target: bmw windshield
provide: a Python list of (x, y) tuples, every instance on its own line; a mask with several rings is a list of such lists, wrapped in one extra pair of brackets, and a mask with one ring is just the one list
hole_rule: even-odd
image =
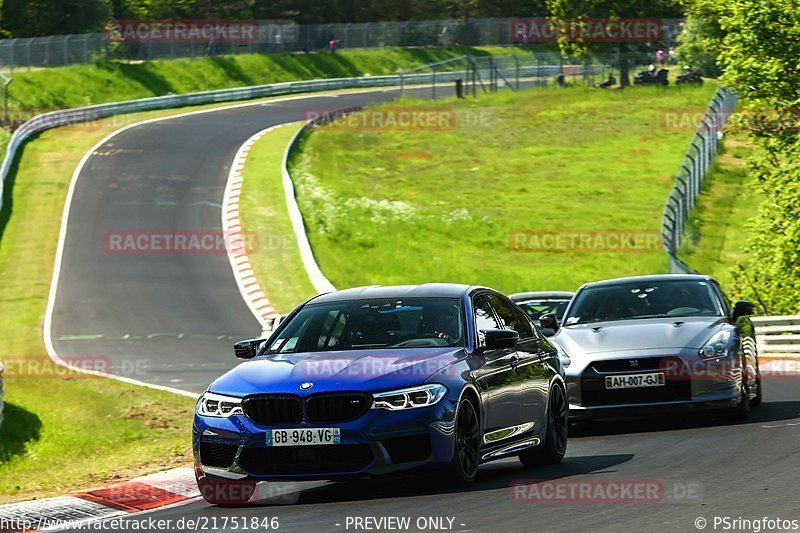
[(723, 315), (721, 304), (715, 292), (707, 281), (674, 281), (662, 281), (627, 283), (589, 287), (579, 292), (564, 321), (565, 326), (591, 322), (654, 318), (710, 316), (719, 316)]
[(358, 300), (306, 306), (292, 319), (267, 349), (266, 354), (298, 353), (369, 349), (386, 349), (465, 346), (465, 329), (460, 300), (452, 299), (393, 298), (377, 300)]

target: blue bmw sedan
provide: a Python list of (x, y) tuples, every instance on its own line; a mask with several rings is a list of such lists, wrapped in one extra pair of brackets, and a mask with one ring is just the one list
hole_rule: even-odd
[(559, 463), (566, 451), (568, 415), (564, 373), (555, 347), (539, 332), (526, 313), (504, 296), (492, 289), (452, 284), (408, 286), (355, 288), (317, 296), (296, 308), (268, 338), (237, 342), (235, 352), (244, 362), (215, 381), (198, 401), (192, 433), (197, 482), (205, 499), (212, 504), (244, 504), (250, 499), (259, 481), (339, 479), (372, 476), (415, 470), (434, 471), (458, 484), (473, 481), (482, 462), (517, 455), (524, 465)]

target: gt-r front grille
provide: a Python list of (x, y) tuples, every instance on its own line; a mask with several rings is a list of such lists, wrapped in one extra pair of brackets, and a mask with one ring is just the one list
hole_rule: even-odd
[(267, 425), (282, 425), (297, 424), (301, 422), (303, 417), (302, 406), (299, 396), (260, 396), (256, 397), (246, 398), (243, 402), (243, 408), (247, 416), (255, 423)]
[(268, 395), (245, 398), (242, 405), (246, 415), (255, 423), (265, 425), (291, 425), (298, 424), (304, 421), (311, 423), (329, 424), (349, 422), (365, 414), (371, 405), (372, 399), (368, 394), (351, 393), (353, 394), (330, 394), (314, 396), (304, 400), (295, 395)]
[(235, 458), (238, 448), (238, 443), (229, 443), (201, 442), (200, 447), (200, 460), (203, 465), (212, 467), (227, 468), (231, 466)]
[(252, 475), (300, 475), (357, 473), (368, 467), (373, 461), (373, 455), (368, 445), (364, 444), (349, 445), (288, 446), (272, 447), (249, 447), (244, 449), (239, 462), (240, 466)]
[(642, 358), (630, 357), (632, 358), (595, 361), (590, 365), (594, 370), (599, 373), (637, 372), (642, 371), (657, 371), (661, 369), (662, 358), (658, 357), (654, 358)]
[(329, 395), (309, 398), (306, 403), (306, 417), (309, 423), (334, 423), (351, 421), (363, 415), (370, 406), (371, 402), (370, 396), (362, 395)]

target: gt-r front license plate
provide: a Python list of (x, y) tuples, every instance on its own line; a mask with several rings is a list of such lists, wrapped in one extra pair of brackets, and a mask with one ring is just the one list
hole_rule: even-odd
[(605, 381), (606, 389), (616, 389), (633, 388), (665, 386), (665, 373), (647, 373), (645, 374), (632, 374), (612, 376), (606, 376)]
[(274, 429), (266, 433), (266, 446), (291, 446), (314, 445), (332, 445), (341, 443), (340, 428), (299, 428), (297, 429)]

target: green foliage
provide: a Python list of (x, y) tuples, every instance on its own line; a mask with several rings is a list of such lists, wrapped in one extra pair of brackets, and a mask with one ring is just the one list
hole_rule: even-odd
[(104, 23), (111, 14), (109, 3), (105, 0), (3, 0), (2, 8), (2, 28), (14, 37), (20, 37), (82, 33), (93, 31), (101, 31)]
[[(718, 61), (724, 72), (722, 80), (741, 96), (746, 114), (738, 123), (740, 128), (747, 131), (758, 149), (748, 162), (756, 191), (765, 197), (754, 220), (748, 226), (750, 237), (746, 248), (748, 260), (741, 262), (735, 280), (738, 291), (759, 302), (769, 314), (798, 313), (800, 297), (800, 169), (797, 164), (800, 153), (800, 131), (796, 124), (798, 106), (800, 102), (800, 70), (797, 65), (800, 54), (800, 4), (795, 0), (768, 2), (761, 0), (694, 0), (691, 11), (702, 16), (707, 28), (720, 28), (719, 36), (712, 31), (704, 36), (720, 51)], [(756, 116), (769, 116), (774, 114), (793, 118), (794, 122), (788, 126), (782, 121), (752, 120)]]
[(699, 69), (705, 76), (717, 77), (721, 74), (716, 59), (718, 52), (719, 39), (712, 36), (721, 31), (715, 21), (704, 20), (695, 16), (689, 16), (682, 32), (678, 37), (679, 45), (676, 51), (679, 61), (684, 65), (688, 65), (695, 69)]
[[(546, 0), (547, 9), (555, 19), (606, 18), (675, 18), (681, 16), (681, 6), (677, 0), (649, 0), (644, 2), (640, 0)], [(634, 43), (603, 43), (571, 42), (561, 37), (559, 44), (563, 53), (570, 56), (581, 56), (586, 54), (601, 55), (606, 55), (613, 51), (619, 53), (620, 84), (624, 87), (629, 85), (628, 71), (630, 67), (629, 60), (630, 52), (639, 53), (651, 51), (648, 46)]]

